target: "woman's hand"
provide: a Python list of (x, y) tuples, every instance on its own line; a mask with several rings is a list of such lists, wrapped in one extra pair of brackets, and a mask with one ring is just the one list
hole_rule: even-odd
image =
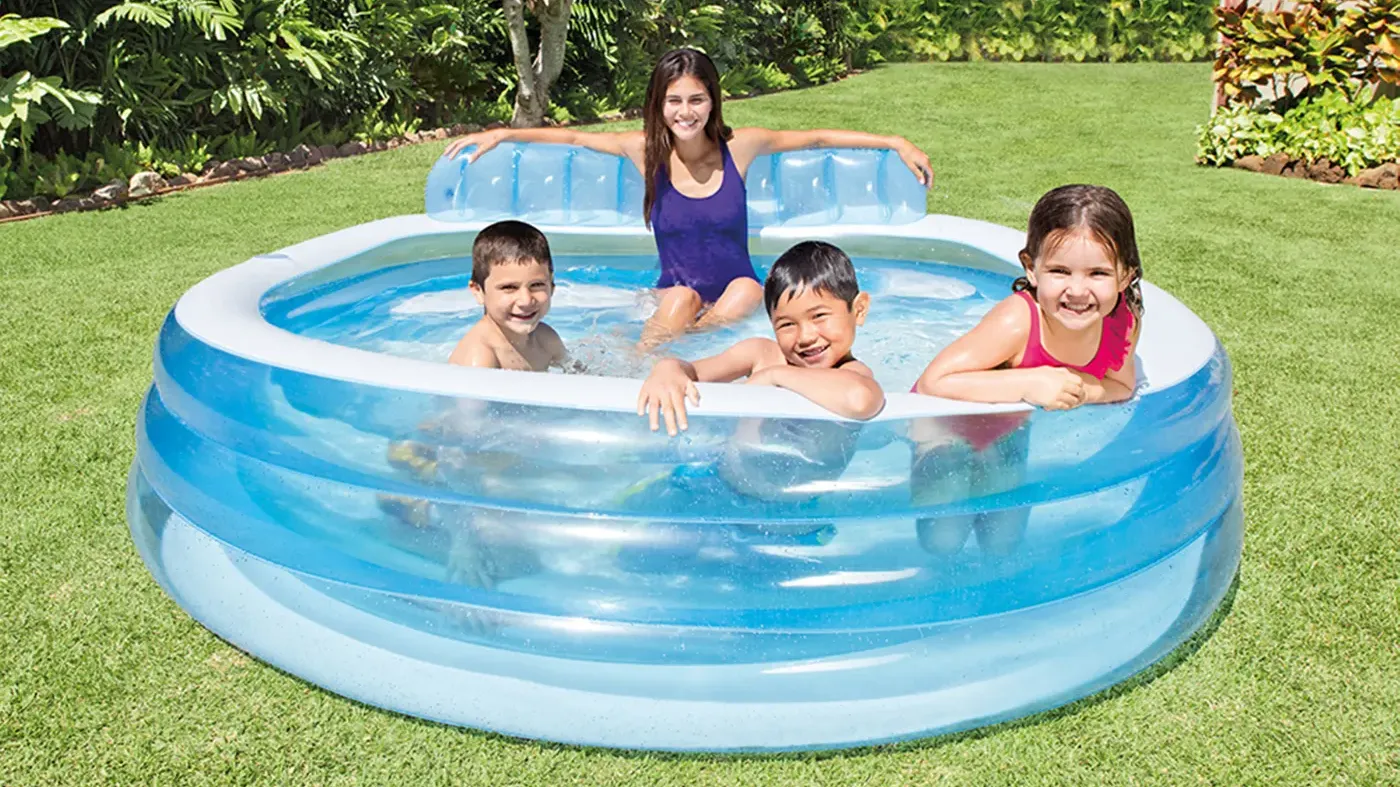
[(659, 417), (663, 419), (669, 436), (677, 436), (677, 425), (681, 431), (689, 428), (685, 403), (687, 399), (694, 405), (699, 403), (699, 393), (695, 383), (682, 364), (675, 359), (663, 359), (654, 366), (652, 371), (641, 387), (638, 399), (638, 415), (648, 415), (651, 431), (658, 431)]
[(465, 148), (475, 145), (477, 149), (468, 157), (468, 164), (472, 163), (482, 155), (504, 141), (507, 132), (502, 128), (469, 134), (451, 143), (444, 153), (444, 157), (451, 159), (457, 157)]
[(921, 185), (928, 187), (932, 187), (934, 175), (928, 155), (906, 139), (900, 138), (899, 144), (894, 148), (902, 160), (915, 175)]

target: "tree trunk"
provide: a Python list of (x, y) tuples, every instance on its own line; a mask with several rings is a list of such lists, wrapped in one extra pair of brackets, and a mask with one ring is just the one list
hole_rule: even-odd
[(518, 128), (542, 125), (549, 108), (549, 92), (554, 82), (562, 71), (571, 10), (573, 0), (533, 0), (527, 3), (538, 19), (541, 33), (538, 53), (532, 58), (525, 20), (526, 0), (503, 0), (503, 7), (508, 26), (513, 57), (519, 79), (514, 112), (511, 125)]

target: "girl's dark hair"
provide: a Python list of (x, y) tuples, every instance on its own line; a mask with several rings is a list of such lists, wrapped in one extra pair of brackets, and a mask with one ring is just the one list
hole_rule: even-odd
[[(1106, 187), (1090, 185), (1067, 185), (1051, 190), (1038, 201), (1030, 215), (1026, 248), (1021, 251), (1022, 263), (1028, 267), (1036, 260), (1049, 253), (1073, 231), (1083, 229), (1112, 253), (1129, 275), (1129, 284), (1123, 293), (1123, 299), (1136, 318), (1141, 318), (1143, 308), (1140, 284), (1142, 277), (1142, 265), (1136, 243), (1134, 226), (1129, 208), (1117, 193)], [(1027, 291), (1035, 296), (1035, 289), (1025, 275), (1013, 282), (1013, 291)]]
[(677, 79), (688, 76), (698, 79), (708, 92), (712, 105), (710, 114), (704, 130), (706, 136), (715, 143), (732, 138), (732, 130), (722, 122), (721, 95), (718, 71), (709, 56), (695, 49), (683, 48), (669, 51), (658, 60), (647, 88), (643, 112), (645, 141), (645, 191), (643, 214), (646, 225), (650, 227), (652, 207), (655, 201), (657, 176), (668, 164), (672, 150), (672, 135), (664, 122), (663, 108), (668, 87)]
[(850, 307), (860, 292), (853, 264), (848, 255), (838, 247), (822, 241), (804, 241), (793, 246), (777, 259), (772, 266), (764, 285), (764, 299), (766, 310), (770, 316), (784, 295), (810, 290), (827, 293), (844, 301)]

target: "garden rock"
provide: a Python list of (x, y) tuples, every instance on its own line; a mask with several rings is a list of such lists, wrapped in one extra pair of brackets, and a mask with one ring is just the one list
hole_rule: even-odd
[(1306, 164), (1300, 160), (1289, 164), (1281, 173), (1283, 177), (1305, 179), (1308, 175), (1308, 169)]
[(288, 169), (290, 165), (286, 155), (279, 152), (274, 152), (266, 155), (262, 160), (267, 169), (272, 172), (279, 172)]
[(82, 209), (82, 200), (75, 196), (61, 198), (53, 208), (54, 212), (61, 213), (71, 212)]
[(319, 160), (319, 153), (316, 149), (304, 144), (299, 145), (287, 154), (288, 163), (293, 167), (302, 168), (310, 166)]
[(1334, 164), (1331, 160), (1324, 157), (1313, 161), (1307, 168), (1307, 177), (1320, 182), (1332, 184), (1340, 183), (1345, 176), (1344, 169)]
[(1278, 175), (1282, 174), (1290, 159), (1284, 154), (1280, 153), (1276, 153), (1263, 160), (1261, 171), (1267, 174), (1274, 175)]
[(449, 135), (453, 137), (463, 136), (468, 133), (467, 126), (461, 123), (458, 123), (451, 126), (448, 130)]
[(322, 145), (317, 148), (321, 156), (321, 160), (327, 160), (337, 158), (340, 154), (338, 150), (334, 145), (326, 144), (327, 145)]
[(219, 164), (209, 171), (207, 177), (212, 178), (223, 178), (234, 177), (241, 171), (235, 162), (230, 161), (226, 161)]
[(126, 198), (128, 191), (128, 186), (124, 181), (116, 180), (98, 189), (93, 192), (93, 198), (107, 202), (118, 202)]
[(260, 172), (266, 169), (266, 165), (261, 157), (245, 157), (232, 162), (240, 171), (251, 173), (255, 173)]
[(9, 202), (0, 202), (0, 219), (10, 218), (17, 215)]
[(129, 183), (129, 195), (134, 198), (148, 196), (153, 194), (167, 186), (166, 182), (158, 173), (151, 171), (143, 171), (132, 176)]
[(1378, 182), (1378, 187), (1382, 189), (1395, 190), (1400, 190), (1400, 171), (1400, 167), (1393, 165), (1384, 165)]
[(1257, 155), (1246, 155), (1232, 162), (1233, 167), (1257, 173), (1263, 171), (1265, 160), (1261, 157)]
[(184, 173), (180, 173), (167, 180), (167, 184), (172, 187), (180, 187), (189, 186), (194, 184), (198, 181), (194, 176)]
[(343, 157), (355, 156), (363, 154), (368, 151), (365, 144), (358, 141), (350, 141), (345, 143), (338, 148), (338, 154)]
[(441, 141), (447, 139), (449, 135), (447, 129), (443, 128), (437, 128), (429, 132), (431, 140)]

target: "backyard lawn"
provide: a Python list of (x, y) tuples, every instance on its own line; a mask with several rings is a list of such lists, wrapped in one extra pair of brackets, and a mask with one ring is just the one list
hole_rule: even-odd
[(938, 174), (929, 209), (1022, 227), (1038, 195), (1063, 182), (1102, 183), (1120, 191), (1134, 211), (1147, 278), (1178, 296), (1215, 330), (1235, 363), (1236, 412), (1245, 447), (1246, 542), (1239, 586), (1213, 633), (1154, 676), (1050, 714), (963, 735), (844, 753), (744, 758), (632, 754), (544, 745), (426, 723), (356, 704), (254, 661), (204, 630), (164, 595), (142, 565), (126, 531), (123, 496), (138, 403), (151, 378), (151, 350), (158, 325), (178, 296), (199, 279), (260, 253), (371, 219), (422, 211), (424, 176), (442, 146), (425, 145), (331, 163), (313, 171), (205, 189), (112, 210), (0, 226), (0, 784), (211, 783), (751, 784), (1098, 783), (1400, 784), (1400, 400), (1390, 388), (1400, 381), (1400, 194), (1193, 166), (1194, 129), (1210, 109), (1208, 65), (1041, 65), (943, 64), (887, 67), (828, 86), (731, 103), (724, 110), (731, 125), (847, 127), (906, 136), (929, 152)]

